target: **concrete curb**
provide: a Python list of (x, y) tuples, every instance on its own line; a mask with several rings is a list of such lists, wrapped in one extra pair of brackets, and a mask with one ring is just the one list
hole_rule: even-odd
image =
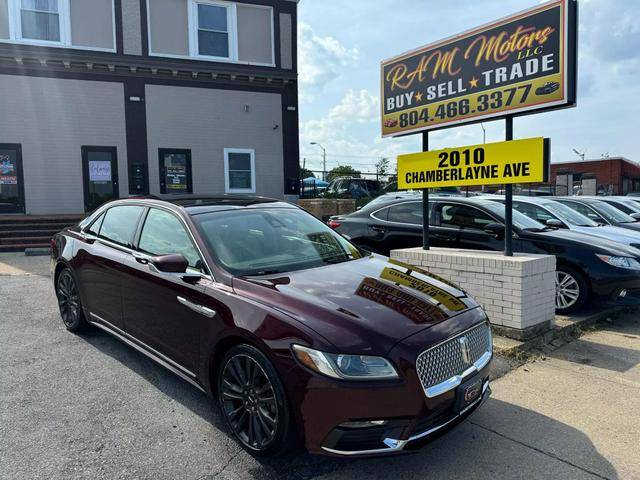
[(25, 256), (46, 256), (50, 255), (51, 250), (47, 247), (43, 248), (26, 248), (24, 251)]
[(511, 338), (500, 336), (500, 328), (492, 327), (494, 334), (494, 354), (503, 357), (519, 359), (526, 359), (529, 355), (549, 353), (569, 342), (581, 336), (584, 330), (598, 323), (618, 316), (627, 311), (635, 310), (628, 307), (613, 307), (583, 315), (571, 317), (565, 316), (556, 316), (555, 326), (547, 332), (525, 341), (518, 341)]

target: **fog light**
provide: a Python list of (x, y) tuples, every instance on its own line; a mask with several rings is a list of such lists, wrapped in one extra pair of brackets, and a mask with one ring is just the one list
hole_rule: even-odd
[(346, 422), (339, 425), (339, 427), (348, 428), (364, 428), (368, 427), (381, 426), (389, 423), (385, 420), (371, 420), (369, 421), (360, 421)]
[(622, 290), (621, 290), (618, 296), (621, 298), (622, 298), (626, 297), (627, 293), (627, 291), (628, 290), (624, 289)]

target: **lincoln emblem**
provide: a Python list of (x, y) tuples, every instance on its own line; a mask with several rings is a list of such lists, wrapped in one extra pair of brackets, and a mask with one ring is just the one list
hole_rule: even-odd
[(470, 353), (468, 340), (466, 336), (461, 336), (458, 341), (460, 346), (462, 357), (462, 358), (465, 364), (467, 364), (471, 363), (471, 355)]

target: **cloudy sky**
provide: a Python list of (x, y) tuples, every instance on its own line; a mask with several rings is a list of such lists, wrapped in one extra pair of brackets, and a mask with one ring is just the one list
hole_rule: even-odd
[[(299, 7), (299, 83), (300, 87), (301, 157), (306, 157), (306, 168), (321, 169), (321, 150), (309, 142), (319, 142), (326, 148), (328, 169), (340, 164), (349, 164), (361, 170), (372, 170), (377, 159), (420, 150), (419, 135), (396, 139), (380, 137), (379, 100), (379, 65), (381, 60), (535, 5), (537, 0), (362, 0), (301, 0)], [(586, 158), (599, 158), (604, 154), (624, 156), (640, 163), (640, 20), (640, 0), (579, 0), (579, 30), (578, 107), (514, 119), (514, 138), (544, 136), (552, 139), (552, 162), (576, 160), (572, 148), (586, 152)], [(441, 148), (482, 142), (482, 128), (477, 124), (432, 133), (430, 137), (430, 148)], [(487, 142), (504, 139), (504, 121), (484, 122), (487, 133)]]

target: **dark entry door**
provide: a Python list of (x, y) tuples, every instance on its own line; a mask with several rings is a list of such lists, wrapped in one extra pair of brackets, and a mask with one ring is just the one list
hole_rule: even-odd
[(22, 168), (22, 155), (21, 146), (17, 144), (0, 144), (0, 213), (25, 213), (23, 173)]
[(116, 147), (95, 147), (83, 146), (82, 151), (83, 172), (84, 186), (84, 194), (85, 212), (91, 212), (107, 201), (114, 199), (119, 198), (117, 163), (117, 151)]
[(160, 173), (160, 189), (162, 194), (183, 194), (192, 193), (191, 154), (190, 150), (178, 149), (159, 149)]

